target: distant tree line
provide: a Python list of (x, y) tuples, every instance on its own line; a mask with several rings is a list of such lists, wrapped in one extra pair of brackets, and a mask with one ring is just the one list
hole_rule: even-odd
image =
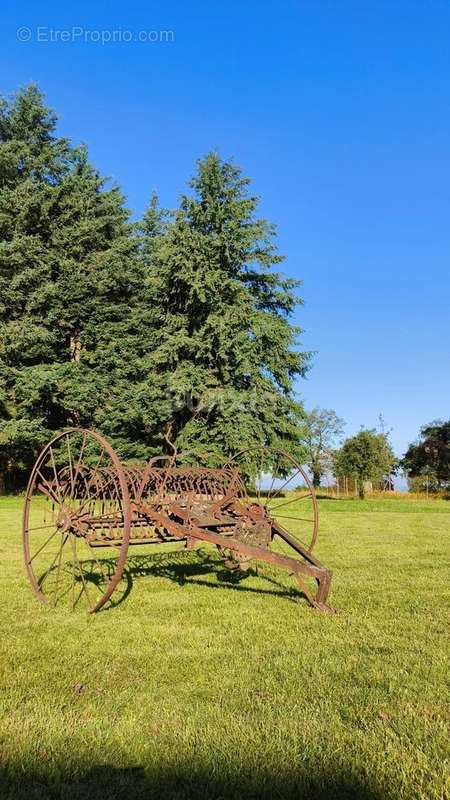
[(306, 459), (312, 474), (314, 486), (319, 487), (323, 476), (328, 473), (338, 479), (343, 478), (352, 479), (360, 497), (364, 498), (368, 482), (381, 482), (394, 472), (397, 461), (390, 444), (388, 435), (382, 431), (362, 429), (357, 435), (346, 439), (339, 448), (336, 446), (343, 433), (345, 423), (333, 410), (315, 408), (306, 416), (304, 437), (307, 454)]
[(303, 436), (306, 449), (306, 460), (311, 472), (315, 486), (319, 487), (325, 474), (333, 475), (337, 480), (351, 479), (362, 499), (365, 494), (367, 485), (371, 483), (393, 486), (392, 475), (401, 469), (407, 478), (410, 490), (421, 492), (449, 491), (450, 487), (450, 421), (437, 420), (422, 427), (417, 441), (409, 446), (402, 459), (396, 458), (389, 440), (389, 435), (383, 430), (363, 429), (354, 436), (348, 438), (337, 448), (338, 441), (343, 433), (344, 423), (333, 410), (315, 408), (306, 416)]

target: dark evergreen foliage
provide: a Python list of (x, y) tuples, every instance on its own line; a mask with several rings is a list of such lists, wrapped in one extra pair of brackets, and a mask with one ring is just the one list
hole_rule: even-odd
[(143, 307), (136, 299), (141, 280), (137, 249), (121, 194), (116, 187), (106, 190), (104, 179), (89, 165), (85, 148), (75, 148), (55, 134), (55, 118), (34, 86), (21, 91), (11, 102), (3, 101), (0, 111), (0, 371), (2, 391), (0, 413), (0, 455), (3, 473), (11, 474), (27, 468), (36, 451), (53, 432), (69, 425), (91, 426), (120, 437), (123, 442), (134, 442), (133, 418), (127, 411), (126, 397), (130, 381), (135, 379), (141, 333)]
[(410, 478), (418, 478), (426, 475), (436, 489), (447, 489), (450, 485), (450, 420), (446, 421), (437, 420), (421, 427), (419, 440), (415, 443), (410, 445), (402, 461), (402, 466)]
[(27, 471), (39, 448), (55, 432), (73, 424), (97, 429), (109, 437), (124, 459), (144, 459), (168, 446), (165, 437), (198, 453), (215, 451), (218, 460), (250, 444), (282, 444), (297, 452), (302, 407), (293, 399), (293, 379), (305, 373), (308, 357), (296, 347), (297, 330), (289, 321), (295, 305), (295, 282), (282, 277), (276, 268), (282, 259), (276, 252), (273, 227), (256, 216), (257, 199), (248, 193), (249, 182), (238, 168), (212, 153), (200, 162), (189, 195), (184, 195), (176, 212), (161, 211), (155, 195), (139, 227), (132, 225), (119, 188), (107, 188), (105, 180), (89, 163), (87, 151), (56, 135), (56, 118), (33, 85), (0, 105), (0, 472), (10, 486)]
[(227, 455), (254, 444), (279, 445), (298, 452), (302, 407), (293, 400), (293, 379), (306, 371), (309, 355), (299, 352), (296, 340), (299, 330), (291, 325), (290, 318), (298, 298), (293, 295), (298, 283), (283, 277), (275, 268), (282, 260), (275, 247), (273, 226), (256, 216), (257, 199), (248, 193), (249, 181), (234, 164), (222, 161), (216, 153), (210, 153), (198, 163), (198, 170), (191, 183), (192, 193), (183, 195), (173, 221), (164, 227), (153, 202), (143, 227), (152, 242), (147, 264), (159, 317), (154, 350), (149, 357), (149, 367), (155, 383), (170, 401), (170, 409), (165, 401), (157, 411), (160, 426), (180, 449), (194, 450), (197, 454), (216, 451), (218, 463)]

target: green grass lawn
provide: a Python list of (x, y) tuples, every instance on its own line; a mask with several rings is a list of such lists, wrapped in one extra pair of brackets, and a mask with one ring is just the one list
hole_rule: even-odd
[(1, 751), (0, 800), (59, 798), (204, 798), (343, 798), (433, 800), (446, 797), (445, 779), (448, 774), (447, 663), (450, 502), (401, 500), (321, 500), (321, 531), (315, 554), (335, 572), (330, 600), (340, 614), (323, 615), (311, 609), (295, 590), (294, 579), (263, 564), (240, 582), (226, 583), (222, 564), (212, 549), (171, 553), (131, 550), (127, 571), (110, 608), (93, 616), (40, 606), (32, 594), (23, 570), (20, 533), (21, 498), (0, 498), (1, 559)]

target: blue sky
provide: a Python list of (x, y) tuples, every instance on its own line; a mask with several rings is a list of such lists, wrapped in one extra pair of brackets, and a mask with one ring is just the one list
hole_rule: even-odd
[[(310, 376), (297, 387), (307, 406), (333, 407), (347, 422), (347, 435), (362, 426), (376, 426), (380, 412), (391, 430), (394, 447), (400, 455), (423, 423), (438, 417), (449, 418), (450, 286), (450, 4), (446, 2), (324, 2), (178, 2), (88, 3), (82, 0), (68, 8), (59, 3), (3, 2), (0, 38), (0, 93), (8, 94), (27, 82), (37, 81), (60, 116), (60, 132), (88, 144), (92, 162), (121, 185), (133, 214), (142, 213), (151, 191), (156, 188), (164, 205), (173, 206), (198, 157), (213, 147), (243, 167), (261, 201), (261, 213), (278, 225), (280, 251), (286, 254), (285, 273), (302, 279), (305, 306), (298, 311), (305, 349), (316, 351)], [(167, 30), (174, 41), (136, 41), (141, 30), (150, 39)]]

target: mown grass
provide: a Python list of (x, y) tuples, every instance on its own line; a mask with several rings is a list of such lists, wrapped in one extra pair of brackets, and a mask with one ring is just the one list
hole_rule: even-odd
[(261, 566), (241, 581), (229, 584), (213, 549), (169, 554), (133, 550), (113, 607), (95, 616), (42, 607), (33, 597), (23, 571), (20, 536), (20, 498), (0, 499), (2, 585), (1, 624), (1, 799), (99, 798), (341, 798), (443, 800), (448, 772), (447, 664), (448, 580), (450, 505), (445, 501), (321, 500), (321, 531), (316, 554), (335, 571), (331, 602), (341, 613), (330, 617), (314, 611), (300, 598), (289, 575)]
[(365, 511), (376, 512), (383, 511), (391, 513), (416, 513), (420, 512), (427, 513), (450, 513), (450, 498), (446, 499), (441, 497), (427, 499), (425, 495), (418, 495), (411, 497), (410, 493), (388, 493), (371, 496), (367, 496), (364, 500), (354, 497), (337, 497), (319, 493), (319, 505), (322, 511), (351, 511), (359, 513)]

